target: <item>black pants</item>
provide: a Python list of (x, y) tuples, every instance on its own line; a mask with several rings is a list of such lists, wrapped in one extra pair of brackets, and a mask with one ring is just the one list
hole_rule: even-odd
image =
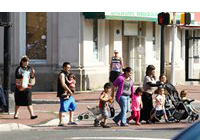
[(144, 120), (146, 121), (150, 119), (150, 113), (153, 108), (152, 95), (152, 94), (145, 92), (144, 92), (142, 96), (143, 108), (141, 110), (141, 115), (140, 119), (141, 121)]

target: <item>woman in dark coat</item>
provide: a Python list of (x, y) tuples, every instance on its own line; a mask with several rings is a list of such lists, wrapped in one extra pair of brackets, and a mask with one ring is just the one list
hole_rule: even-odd
[(145, 120), (148, 124), (148, 121), (150, 117), (150, 113), (153, 108), (152, 95), (155, 89), (157, 89), (154, 87), (157, 87), (161, 84), (158, 82), (156, 82), (155, 73), (155, 67), (153, 65), (149, 65), (146, 69), (146, 74), (144, 78), (143, 85), (144, 92), (142, 96), (143, 107), (141, 111), (141, 119), (139, 120)]
[(23, 56), (20, 63), (20, 66), (18, 66), (15, 72), (16, 82), (15, 95), (14, 93), (15, 101), (15, 110), (14, 119), (18, 119), (19, 111), (20, 106), (27, 106), (28, 110), (30, 113), (30, 118), (33, 119), (37, 118), (39, 116), (35, 115), (34, 114), (32, 104), (32, 93), (31, 89), (32, 87), (35, 83), (35, 70), (29, 66), (28, 67), (29, 62), (29, 58), (27, 56)]

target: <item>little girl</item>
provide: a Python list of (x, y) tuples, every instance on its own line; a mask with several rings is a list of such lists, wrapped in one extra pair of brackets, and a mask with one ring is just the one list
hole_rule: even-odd
[[(75, 83), (76, 85), (75, 75), (71, 73), (70, 73), (66, 79), (69, 89), (72, 91), (73, 95), (75, 91)], [(70, 99), (68, 98), (72, 95), (70, 93), (66, 91), (63, 95), (62, 95), (64, 99)]]
[(75, 75), (71, 73), (70, 73), (68, 77), (69, 81), (68, 80), (70, 90), (74, 93), (75, 91), (75, 83), (76, 85)]
[(143, 89), (140, 87), (138, 87), (135, 92), (134, 95), (134, 96), (132, 100), (132, 107), (131, 105), (132, 113), (132, 117), (131, 115), (128, 119), (127, 117), (127, 122), (128, 124), (130, 120), (134, 118), (136, 119), (136, 123), (137, 125), (141, 125), (141, 123), (139, 123), (140, 119), (140, 111), (142, 107), (142, 100), (141, 96), (143, 92)]

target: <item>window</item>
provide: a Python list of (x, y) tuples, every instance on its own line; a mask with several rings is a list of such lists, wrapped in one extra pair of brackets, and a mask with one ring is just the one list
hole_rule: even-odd
[[(193, 57), (195, 58), (199, 58), (199, 52), (200, 54), (199, 49), (200, 45), (199, 44), (199, 39), (193, 39)], [(197, 37), (197, 31), (193, 30), (193, 37)]]
[(42, 60), (46, 60), (47, 39), (47, 13), (45, 12), (27, 12), (26, 15), (26, 55), (31, 59)]
[(97, 60), (99, 59), (98, 50), (98, 20), (93, 20), (93, 57), (96, 61)]

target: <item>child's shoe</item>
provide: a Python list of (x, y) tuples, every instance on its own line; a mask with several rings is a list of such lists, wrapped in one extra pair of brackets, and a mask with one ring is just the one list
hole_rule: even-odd
[(97, 127), (99, 126), (99, 122), (96, 118), (94, 121), (94, 126)]
[(101, 126), (103, 127), (104, 126), (104, 122), (101, 122), (100, 125)]
[(101, 126), (104, 128), (110, 128), (110, 126), (106, 125)]
[(135, 124), (137, 125), (142, 125), (142, 124), (138, 122), (138, 123)]

